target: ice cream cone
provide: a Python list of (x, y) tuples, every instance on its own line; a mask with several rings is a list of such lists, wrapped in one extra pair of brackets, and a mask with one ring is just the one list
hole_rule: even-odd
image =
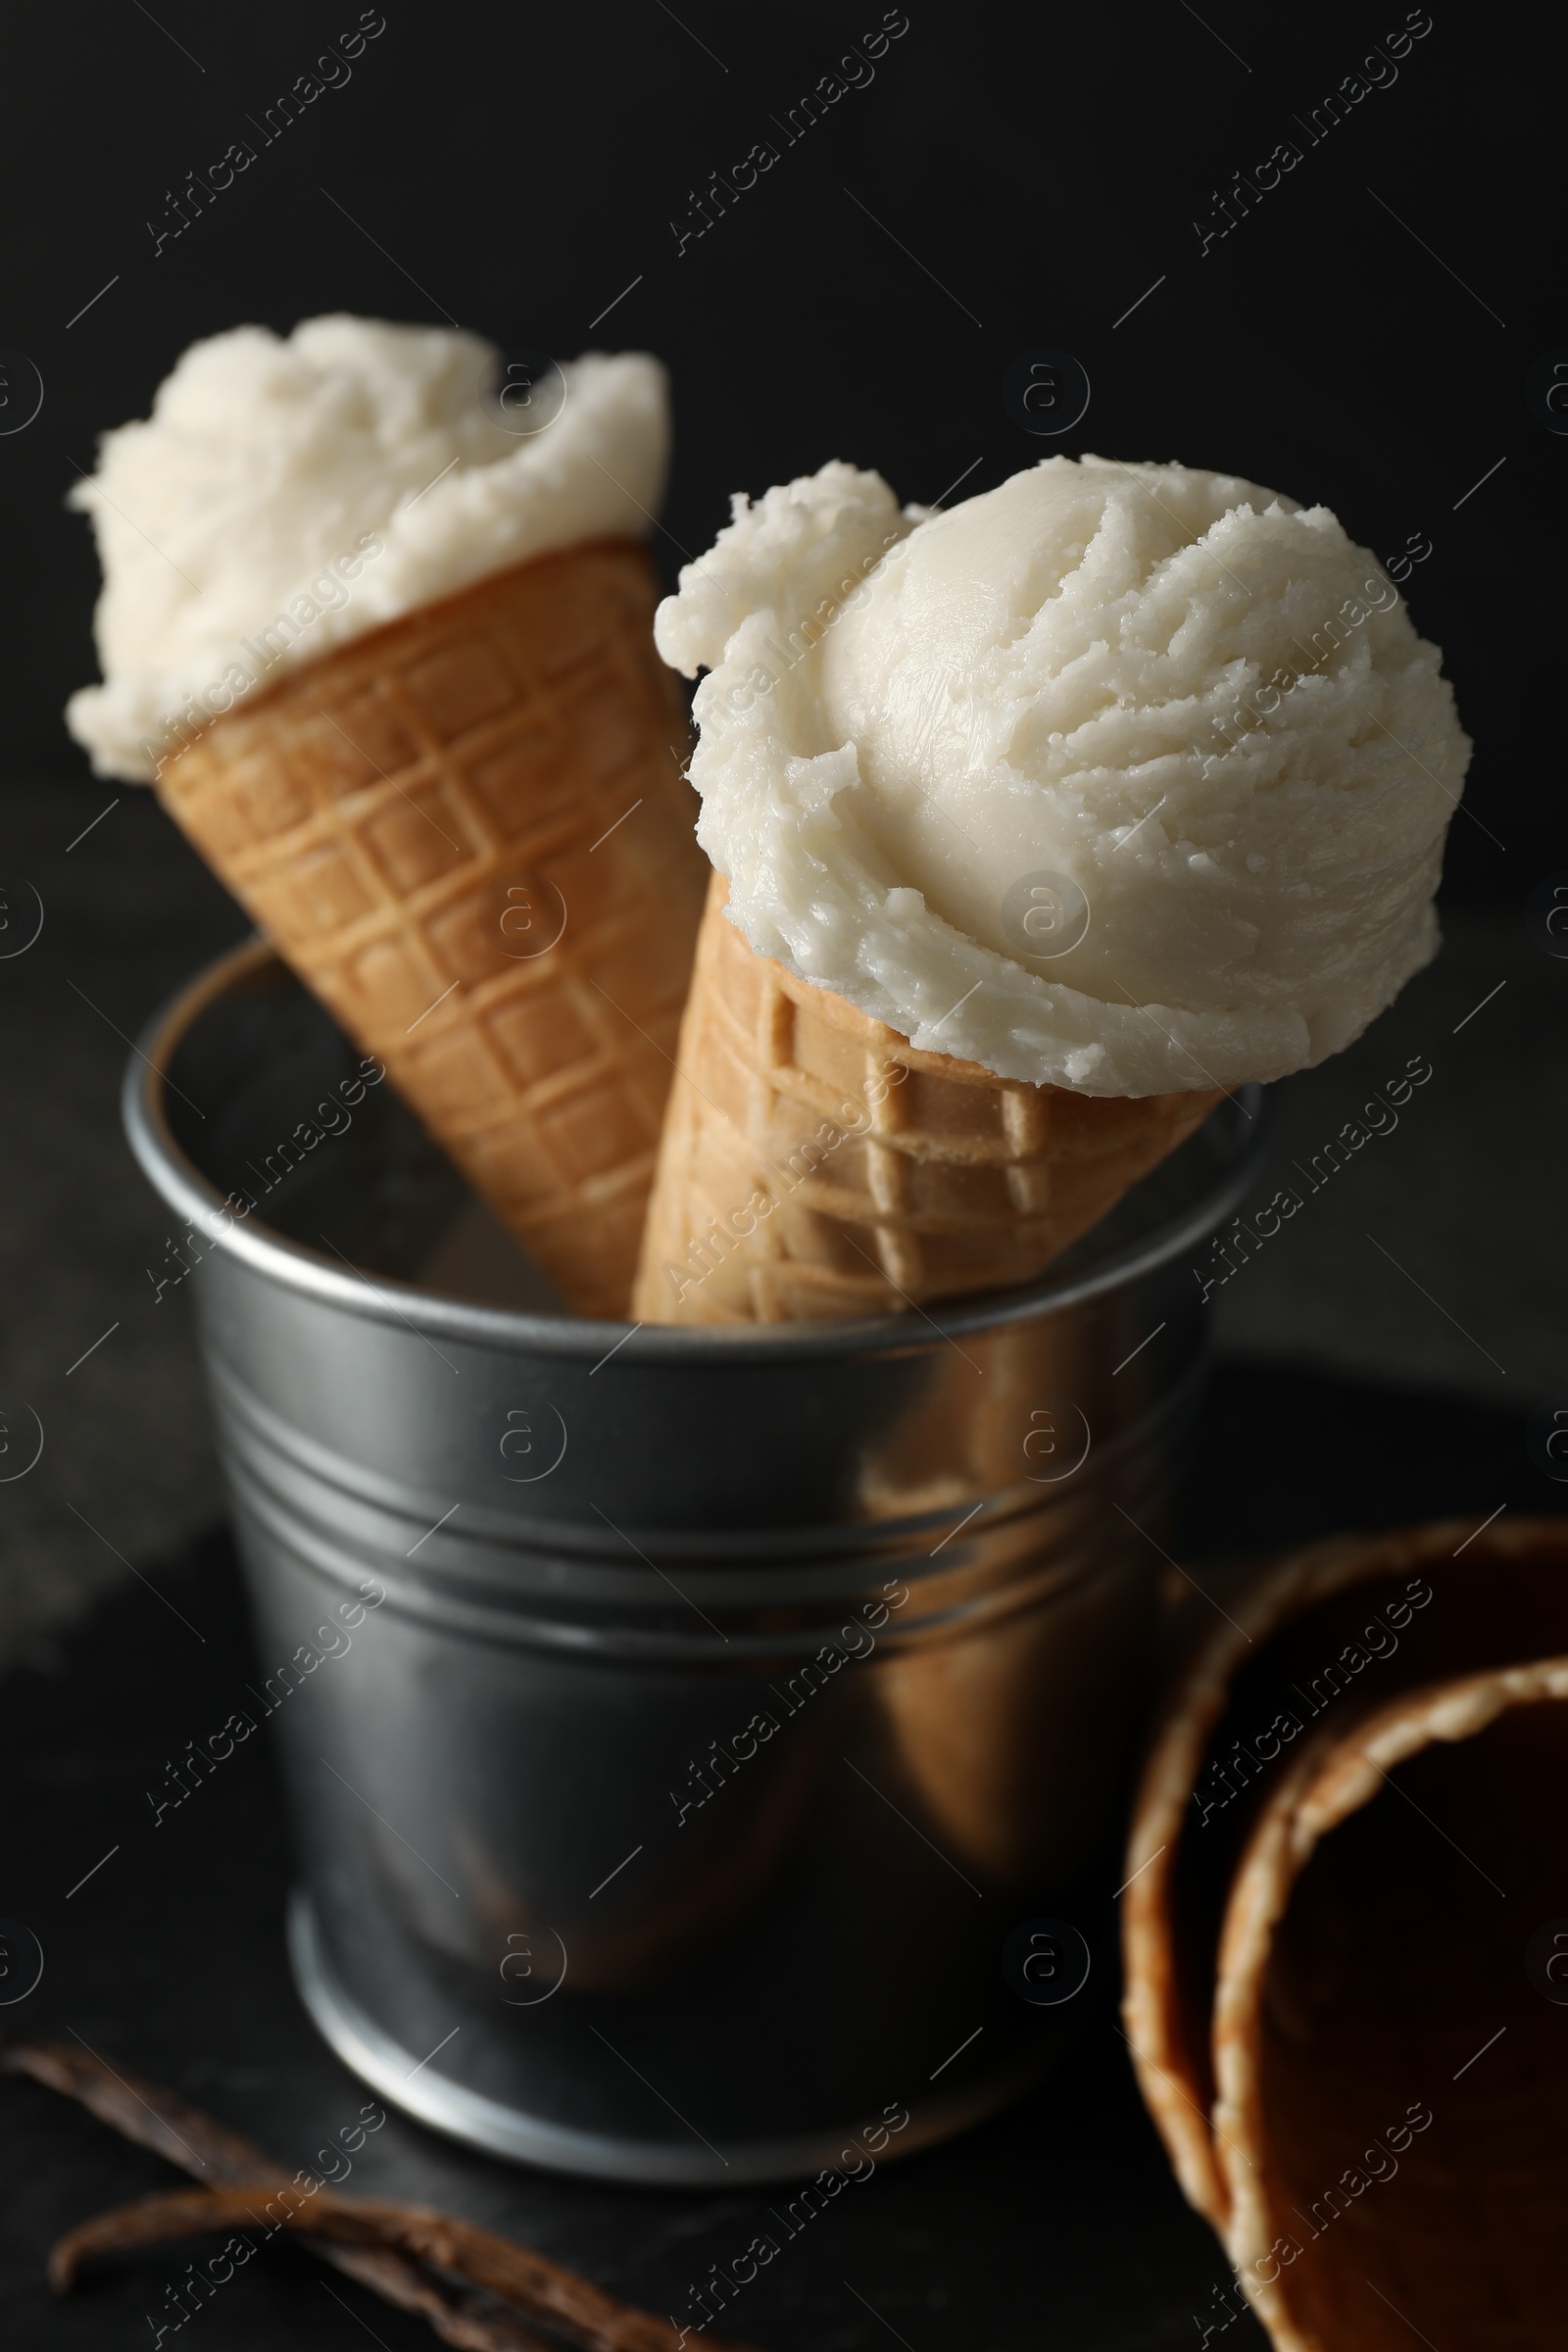
[[(1210, 2044), (1214, 1957), (1224, 1903), (1250, 1809), (1246, 1787), (1229, 1797), (1214, 1763), (1224, 1757), (1234, 1686), (1250, 1657), (1295, 1620), (1299, 1650), (1332, 1659), (1345, 1639), (1343, 1618), (1357, 1611), (1360, 1588), (1386, 1583), (1391, 1591), (1440, 1555), (1427, 1541), (1398, 1534), (1374, 1544), (1355, 1537), (1332, 1539), (1275, 1565), (1245, 1597), (1225, 1595), (1226, 1620), (1203, 1639), (1175, 1688), (1149, 1753), (1130, 1828), (1122, 1923), (1125, 1985), (1123, 2016), (1139, 2084), (1188, 2200), (1218, 2229), (1227, 2221), (1229, 2193), (1216, 2166), (1210, 2118), (1214, 2092)], [(1244, 1738), (1255, 1727), (1240, 1702)], [(1255, 1785), (1266, 1786), (1267, 1758)]]
[(1000, 1077), (976, 1064), (913, 1048), (899, 1033), (754, 952), (725, 914), (726, 884), (715, 874), (709, 893), (632, 1308), (645, 1321), (710, 1325), (867, 1315), (1034, 1277), (1200, 1123), (1220, 1098), (1213, 1092), (1097, 1099)]
[(162, 802), (286, 958), (361, 1047), (380, 1059), (402, 1094), (572, 1307), (585, 1314), (622, 1314), (632, 1281), (707, 870), (691, 835), (695, 804), (679, 774), (687, 726), (678, 694), (652, 647), (655, 579), (639, 544), (603, 540), (537, 557), (351, 640), (208, 725), (155, 779)]
[[(1484, 1530), (1456, 1521), (1319, 1544), (1266, 1572), (1246, 1596), (1225, 1593), (1226, 1622), (1194, 1652), (1151, 1750), (1129, 1838), (1123, 1905), (1124, 2021), (1141, 2087), (1190, 2201), (1214, 2224), (1280, 2345), (1388, 2344), (1368, 2276), (1446, 2352), (1496, 2342), (1544, 2346), (1548, 2334), (1491, 2335), (1483, 2323), (1449, 2332), (1401, 2297), (1449, 2192), (1468, 2210), (1472, 2138), (1492, 2165), (1501, 2147), (1491, 2109), (1467, 2117), (1459, 2140), (1422, 2142), (1434, 2159), (1410, 2209), (1381, 2194), (1366, 2216), (1404, 2270), (1371, 2268), (1356, 2229), (1300, 2220), (1429, 2081), (1446, 2086), (1487, 2032), (1441, 2063), (1476, 2004), (1512, 2000), (1526, 1931), (1499, 1952), (1486, 1906), (1501, 1907), (1487, 1878), (1535, 1902), (1528, 1931), (1551, 1912), (1544, 1877), (1562, 1866), (1528, 1793), (1559, 1776), (1568, 1728), (1562, 1661), (1568, 1650), (1568, 1526), (1521, 1519)], [(1469, 1740), (1505, 1712), (1540, 1697), (1539, 1731), (1499, 1734), (1458, 1767), (1453, 1789), (1399, 1785), (1413, 1804), (1380, 1800), (1352, 1836), (1349, 1826), (1405, 1759), (1433, 1742)], [(1416, 1853), (1407, 1842), (1423, 1809), (1480, 1864), (1481, 1912), (1471, 1916), (1465, 1861), (1450, 1881), (1436, 1865), (1452, 1851), (1440, 1838)], [(1506, 2083), (1511, 2129), (1536, 2164), (1544, 2111), (1527, 2074)], [(1527, 1765), (1497, 1747), (1512, 1739), (1555, 1751)], [(1524, 2177), (1513, 2183), (1524, 2212), (1538, 2193)], [(1538, 2053), (1534, 2082), (1560, 2078)], [(1312, 1852), (1342, 1823), (1333, 1855)], [(1465, 2306), (1451, 2276), (1445, 2289), (1456, 2312)], [(1299, 2247), (1286, 2260), (1272, 2249), (1281, 2236)], [(1383, 2115), (1395, 2078), (1406, 2086)], [(1536, 2282), (1523, 2308), (1542, 2310)]]
[(1558, 1656), (1414, 1690), (1302, 1759), (1260, 1812), (1231, 1889), (1216, 1980), (1214, 2149), (1231, 2200), (1226, 2252), (1280, 2352), (1398, 2352), (1414, 2338), (1446, 2352), (1546, 2352), (1562, 2342), (1564, 2302), (1558, 2237), (1568, 2185), (1568, 2097), (1561, 2058), (1568, 1978), (1568, 1930), (1561, 1919), (1565, 1839), (1546, 1790), (1560, 1791), (1568, 1765), (1568, 1657)]

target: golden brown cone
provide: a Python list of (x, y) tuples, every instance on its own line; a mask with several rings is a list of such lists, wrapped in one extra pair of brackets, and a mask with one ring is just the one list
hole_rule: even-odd
[(726, 882), (715, 873), (709, 892), (634, 1297), (633, 1312), (641, 1321), (711, 1325), (868, 1315), (1036, 1276), (1201, 1122), (1221, 1097), (1209, 1092), (1134, 1099), (1091, 1097), (1001, 1078), (976, 1064), (914, 1049), (897, 1032), (755, 953), (725, 914)]
[(1298, 1733), (1280, 1740), (1272, 1758), (1275, 1717), (1284, 1712), (1310, 1732), (1319, 1722), (1346, 1728), (1399, 1690), (1483, 1666), (1507, 1666), (1568, 1649), (1568, 1525), (1521, 1518), (1475, 1535), (1473, 1523), (1438, 1522), (1377, 1537), (1344, 1536), (1317, 1544), (1273, 1566), (1244, 1597), (1228, 1592), (1212, 1634), (1202, 1639), (1169, 1698), (1147, 1759), (1129, 1832), (1122, 1902), (1124, 2024), (1141, 2088), (1189, 2201), (1221, 2230), (1229, 2218), (1229, 2190), (1216, 2160), (1210, 2118), (1215, 2091), (1211, 2040), (1215, 1958), (1231, 1883), (1248, 1835), (1273, 1785), (1295, 1767)]
[(159, 798), (264, 931), (360, 1047), (381, 1059), (398, 1089), (576, 1312), (612, 1317), (626, 1310), (708, 871), (692, 835), (695, 802), (680, 774), (688, 728), (678, 690), (652, 644), (656, 582), (640, 544), (605, 541), (532, 559), (337, 648), (209, 725), (157, 777)]
[(1563, 1905), (1568, 1848), (1560, 1797), (1568, 1773), (1568, 1656), (1416, 1689), (1302, 1760), (1261, 1812), (1230, 1891), (1215, 1998), (1215, 2151), (1232, 2198), (1226, 2252), (1280, 2352), (1399, 2352), (1419, 2340), (1442, 2352), (1557, 2352), (1565, 2336), (1561, 2235), (1568, 2191), (1568, 2022), (1539, 1954), (1533, 1982), (1526, 1951)]

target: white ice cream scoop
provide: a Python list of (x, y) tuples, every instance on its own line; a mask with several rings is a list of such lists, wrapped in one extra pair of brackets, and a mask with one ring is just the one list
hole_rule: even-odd
[(646, 355), (588, 356), (563, 367), (505, 365), (496, 348), (473, 334), (333, 316), (304, 321), (287, 338), (251, 325), (192, 345), (157, 392), (152, 416), (104, 436), (96, 474), (78, 484), (70, 502), (92, 515), (105, 578), (95, 628), (104, 681), (72, 697), (67, 720), (100, 773), (137, 780), (152, 776), (163, 752), (262, 684), (350, 639), (520, 561), (600, 537), (640, 538), (662, 500), (670, 428), (665, 370)]
[(658, 613), (660, 650), (691, 676), (706, 665), (692, 776), (705, 800), (699, 839), (730, 883), (729, 909), (753, 946), (931, 1049), (1020, 1078), (1109, 1096), (1194, 1090), (1284, 1075), (1347, 1045), (1437, 949), (1433, 893), (1470, 753), (1434, 647), (1417, 638), (1392, 581), (1333, 517), (1242, 480), (1187, 467), (1054, 458), (945, 514), (901, 513), (881, 477), (839, 464), (747, 503)]

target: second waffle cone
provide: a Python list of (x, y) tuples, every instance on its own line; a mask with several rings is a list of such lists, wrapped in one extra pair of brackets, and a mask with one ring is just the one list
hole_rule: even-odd
[[(1568, 2181), (1559, 2037), (1567, 1933), (1558, 1943), (1563, 1840), (1539, 1799), (1561, 1781), (1568, 1740), (1568, 1544), (1561, 1520), (1501, 1517), (1496, 1524), (1455, 1520), (1320, 1542), (1238, 1587), (1227, 1577), (1223, 1618), (1189, 1650), (1148, 1759), (1122, 1869), (1123, 2025), (1141, 2088), (1188, 2197), (1220, 2233), (1239, 2284), (1216, 2289), (1209, 2334), (1230, 2325), (1244, 2286), (1281, 2352), (1387, 2352), (1419, 2338), (1450, 2352), (1543, 2352), (1562, 2339), (1556, 2227)], [(1194, 1589), (1176, 1617), (1203, 1614), (1214, 1593)]]
[(632, 1307), (641, 1321), (706, 1325), (862, 1316), (1036, 1276), (1193, 1131), (1221, 1098), (1210, 1091), (1143, 1098), (1097, 1098), (1003, 1078), (975, 1064), (914, 1048), (897, 1032), (755, 953), (726, 915), (727, 884), (715, 873), (710, 884)]
[(679, 773), (688, 730), (678, 691), (652, 645), (656, 581), (640, 545), (606, 541), (533, 559), (348, 642), (210, 725), (159, 774), (159, 797), (255, 920), (359, 1045), (380, 1058), (400, 1092), (575, 1310), (619, 1316), (630, 1290), (701, 906), (706, 866), (692, 835), (695, 802)]

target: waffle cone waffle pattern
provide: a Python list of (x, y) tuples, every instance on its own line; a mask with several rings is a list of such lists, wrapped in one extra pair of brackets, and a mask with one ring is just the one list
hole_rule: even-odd
[(633, 1307), (643, 1321), (711, 1325), (880, 1314), (937, 1298), (1032, 1279), (1199, 1125), (1220, 1098), (1216, 1093), (1100, 1099), (1001, 1078), (975, 1064), (914, 1049), (897, 1032), (755, 953), (725, 914), (726, 883), (715, 874), (709, 895)]
[(157, 788), (165, 805), (263, 930), (362, 1049), (379, 1057), (401, 1093), (577, 1313), (621, 1315), (631, 1287), (708, 870), (692, 835), (696, 804), (680, 773), (688, 732), (679, 691), (652, 645), (655, 581), (641, 546), (608, 541), (531, 560), (346, 644), (213, 723), (161, 771)]

